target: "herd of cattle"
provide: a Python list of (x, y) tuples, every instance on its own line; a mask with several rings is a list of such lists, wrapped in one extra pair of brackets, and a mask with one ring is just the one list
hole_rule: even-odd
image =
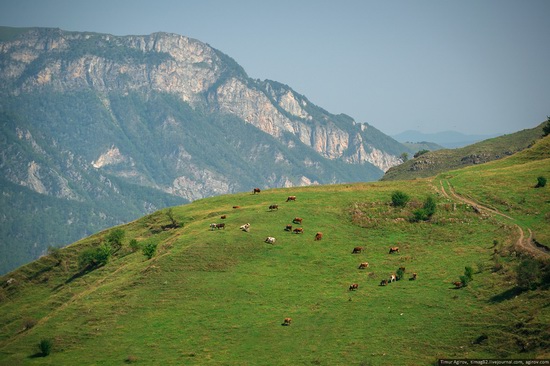
[[(303, 234), (304, 232), (302, 227), (293, 228), (292, 224), (287, 224), (283, 230), (297, 234)], [(388, 279), (384, 279), (380, 282), (380, 286), (385, 286), (400, 279), (394, 272)], [(213, 230), (225, 229), (225, 223), (210, 223), (210, 229)], [(364, 247), (358, 246), (353, 248), (351, 254), (361, 254), (365, 249)], [(276, 237), (268, 236), (264, 241), (265, 243), (272, 244), (276, 244)], [(247, 223), (239, 227), (241, 231), (249, 232), (250, 228), (250, 223)], [(358, 270), (369, 268), (369, 262), (363, 262), (359, 264)], [(323, 237), (323, 232), (317, 232), (314, 237), (314, 241), (320, 241)], [(352, 283), (349, 287), (349, 291), (353, 291), (358, 290), (360, 284)], [(301, 226), (303, 219), (299, 217), (295, 217), (291, 222)], [(399, 247), (389, 247), (389, 254), (399, 253)], [(282, 325), (286, 326), (290, 326), (292, 319), (290, 318), (285, 318)], [(268, 207), (269, 211), (278, 210), (279, 206), (278, 204), (273, 204)], [(288, 196), (285, 202), (296, 201), (296, 196)], [(258, 194), (262, 191), (258, 188), (253, 188), (253, 194)], [(409, 280), (417, 280), (417, 273), (413, 273)], [(398, 272), (402, 275), (405, 271), (405, 267), (400, 267)], [(228, 215), (222, 215), (220, 219), (226, 219)], [(233, 206), (234, 210), (240, 208), (240, 206)]]

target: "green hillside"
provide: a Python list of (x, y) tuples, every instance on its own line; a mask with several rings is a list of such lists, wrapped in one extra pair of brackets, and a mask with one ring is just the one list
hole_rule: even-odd
[(397, 166), (390, 168), (380, 180), (398, 180), (431, 177), (443, 172), (454, 169), (458, 169), (473, 165), (477, 165), (504, 158), (524, 149), (532, 145), (534, 141), (540, 138), (543, 134), (542, 130), (546, 122), (532, 129), (527, 129), (514, 133), (493, 138), (460, 148), (454, 149), (443, 149), (426, 153)]
[[(548, 244), (550, 213), (550, 187), (534, 188), (537, 176), (550, 177), (550, 141), (548, 137), (523, 152), (498, 161), (442, 174), (430, 179), (279, 189), (219, 196), (160, 211), (120, 227), (101, 232), (44, 257), (1, 278), (0, 303), (0, 364), (73, 365), (77, 364), (222, 365), (431, 365), (439, 358), (550, 358), (550, 315), (548, 287), (550, 280), (548, 254), (540, 249), (532, 259), (518, 247), (519, 227), (526, 233), (530, 228), (539, 242)], [(86, 249), (106, 244), (116, 229), (125, 231), (121, 246), (104, 266), (80, 270), (77, 260)], [(413, 222), (409, 220), (429, 196), (436, 198), (436, 211), (428, 222)], [(404, 209), (391, 206), (391, 194), (398, 189), (411, 197)], [(132, 238), (141, 246), (157, 244), (157, 253), (150, 260), (139, 250), (132, 251)], [(456, 289), (453, 283), (466, 273), (465, 266), (473, 269), (473, 279), (464, 287)], [(474, 200), (505, 215), (477, 211), (461, 199)], [(303, 235), (283, 230), (296, 217), (302, 217)], [(382, 287), (379, 283), (405, 266), (404, 278)], [(42, 356), (37, 345), (44, 339), (52, 341), (51, 355)], [(529, 278), (517, 277), (518, 268), (530, 267)], [(225, 223), (225, 229), (210, 230), (210, 223)], [(170, 213), (181, 226), (171, 229)], [(251, 223), (249, 233), (238, 229), (244, 223)], [(268, 235), (277, 238), (274, 245), (264, 243)], [(351, 254), (355, 246), (365, 247), (361, 254)], [(371, 264), (367, 269), (357, 269), (361, 261)], [(389, 254), (389, 247), (399, 246), (399, 253)], [(286, 317), (292, 318), (291, 326), (281, 326)], [(322, 240), (314, 241), (315, 233), (323, 232)], [(296, 195), (296, 201), (285, 202), (288, 195)], [(360, 285), (356, 291), (348, 290), (351, 283)], [(273, 204), (280, 206), (276, 211), (268, 208)], [(408, 280), (416, 272), (417, 280)]]

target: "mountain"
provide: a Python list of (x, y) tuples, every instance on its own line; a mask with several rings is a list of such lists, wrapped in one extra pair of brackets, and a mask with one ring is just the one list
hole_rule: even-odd
[[(550, 176), (550, 136), (536, 141), (533, 146), (508, 157), (424, 179), (269, 189), (255, 195), (248, 192), (212, 197), (155, 212), (130, 223), (102, 231), (0, 277), (0, 365), (29, 364), (70, 365), (80, 364), (247, 365), (431, 365), (442, 359), (548, 359), (550, 347), (548, 335), (550, 274), (549, 253), (532, 245), (532, 237), (542, 246), (549, 246), (550, 189), (534, 187), (537, 176)], [(435, 204), (434, 214), (428, 221), (416, 222), (410, 219), (431, 195)], [(400, 190), (411, 199), (403, 208), (391, 206), (391, 193)], [(283, 230), (297, 216), (302, 218), (303, 235)], [(405, 271), (401, 279), (383, 286), (380, 282)], [(97, 263), (89, 261), (97, 252), (107, 259)], [(210, 229), (210, 223), (225, 223), (225, 229)], [(361, 254), (351, 254), (356, 245), (365, 248)], [(388, 255), (388, 247), (399, 246), (399, 252)], [(38, 345), (52, 345), (47, 356)], [(245, 223), (251, 223), (248, 233), (238, 228)], [(269, 235), (276, 238), (275, 245), (264, 242)], [(318, 231), (324, 233), (320, 242), (313, 239)], [(357, 269), (362, 262), (369, 262), (369, 268)], [(296, 195), (296, 201), (286, 202), (288, 195)], [(269, 210), (271, 204), (279, 204), (279, 210)], [(292, 318), (290, 325), (283, 326), (285, 318)]]
[(473, 144), (477, 142), (499, 136), (498, 134), (490, 135), (468, 135), (453, 131), (444, 131), (436, 133), (424, 133), (413, 130), (408, 130), (392, 136), (395, 140), (402, 142), (414, 142), (429, 141), (447, 148), (458, 148)]
[(462, 148), (437, 150), (428, 152), (397, 166), (393, 167), (387, 171), (381, 180), (395, 180), (419, 178), (433, 176), (443, 172), (472, 165), (482, 164), (490, 161), (504, 158), (527, 148), (543, 135), (543, 128), (546, 122), (534, 128), (522, 130), (512, 134), (500, 136), (482, 141)]
[(391, 167), (401, 162), (400, 155), (411, 150), (366, 123), (358, 123), (345, 114), (334, 115), (315, 105), (288, 86), (274, 81), (251, 79), (232, 58), (202, 42), (176, 34), (159, 33), (143, 36), (118, 36), (43, 28), (0, 28), (0, 127), (2, 131), (0, 163), (2, 191), (0, 229), (2, 233), (0, 248), (0, 274), (44, 253), (48, 246), (64, 245), (100, 229), (129, 221), (163, 207), (180, 204), (210, 196), (262, 188), (377, 180)]

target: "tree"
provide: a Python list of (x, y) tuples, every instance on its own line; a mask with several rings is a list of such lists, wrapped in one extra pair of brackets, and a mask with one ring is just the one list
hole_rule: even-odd
[(394, 191), (392, 194), (391, 198), (392, 202), (392, 205), (396, 207), (405, 207), (408, 202), (409, 202), (410, 198), (407, 194), (401, 191)]
[(407, 161), (408, 161), (409, 157), (408, 153), (407, 152), (403, 152), (400, 156), (400, 160), (401, 159), (403, 163)]
[(545, 187), (547, 181), (545, 177), (541, 176), (540, 175), (537, 179), (537, 186), (536, 184), (535, 188), (540, 188)]
[(411, 220), (414, 222), (425, 221), (429, 220), (436, 210), (436, 202), (434, 197), (429, 195), (426, 199), (422, 208), (418, 209), (413, 212), (413, 216)]
[(125, 236), (125, 231), (122, 229), (118, 228), (111, 231), (107, 236), (106, 240), (116, 252), (122, 245), (122, 241)]
[(157, 248), (157, 243), (150, 242), (143, 246), (142, 250), (143, 254), (148, 258), (146, 259), (150, 259), (155, 255)]
[(40, 355), (44, 357), (49, 355), (51, 353), (52, 345), (53, 345), (51, 340), (47, 339), (42, 339), (38, 345), (40, 351)]
[(79, 267), (83, 270), (89, 268), (93, 268), (98, 267), (105, 264), (109, 261), (111, 254), (112, 250), (110, 244), (104, 243), (98, 247), (94, 248), (89, 248), (85, 250), (80, 254), (78, 259)]
[(546, 124), (543, 128), (543, 137), (549, 135), (550, 133), (550, 116), (547, 116), (547, 119)]
[(425, 149), (421, 149), (423, 150), (420, 150), (414, 154), (414, 158), (416, 158), (420, 156), (429, 152), (431, 151), (426, 149)]

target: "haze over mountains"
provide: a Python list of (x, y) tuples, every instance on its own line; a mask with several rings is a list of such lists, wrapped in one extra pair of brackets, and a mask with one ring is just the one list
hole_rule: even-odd
[(466, 146), (480, 141), (499, 136), (499, 134), (487, 135), (469, 135), (454, 131), (445, 131), (433, 133), (425, 133), (414, 130), (408, 130), (392, 136), (395, 139), (400, 142), (430, 142), (438, 144), (446, 148), (457, 148)]

